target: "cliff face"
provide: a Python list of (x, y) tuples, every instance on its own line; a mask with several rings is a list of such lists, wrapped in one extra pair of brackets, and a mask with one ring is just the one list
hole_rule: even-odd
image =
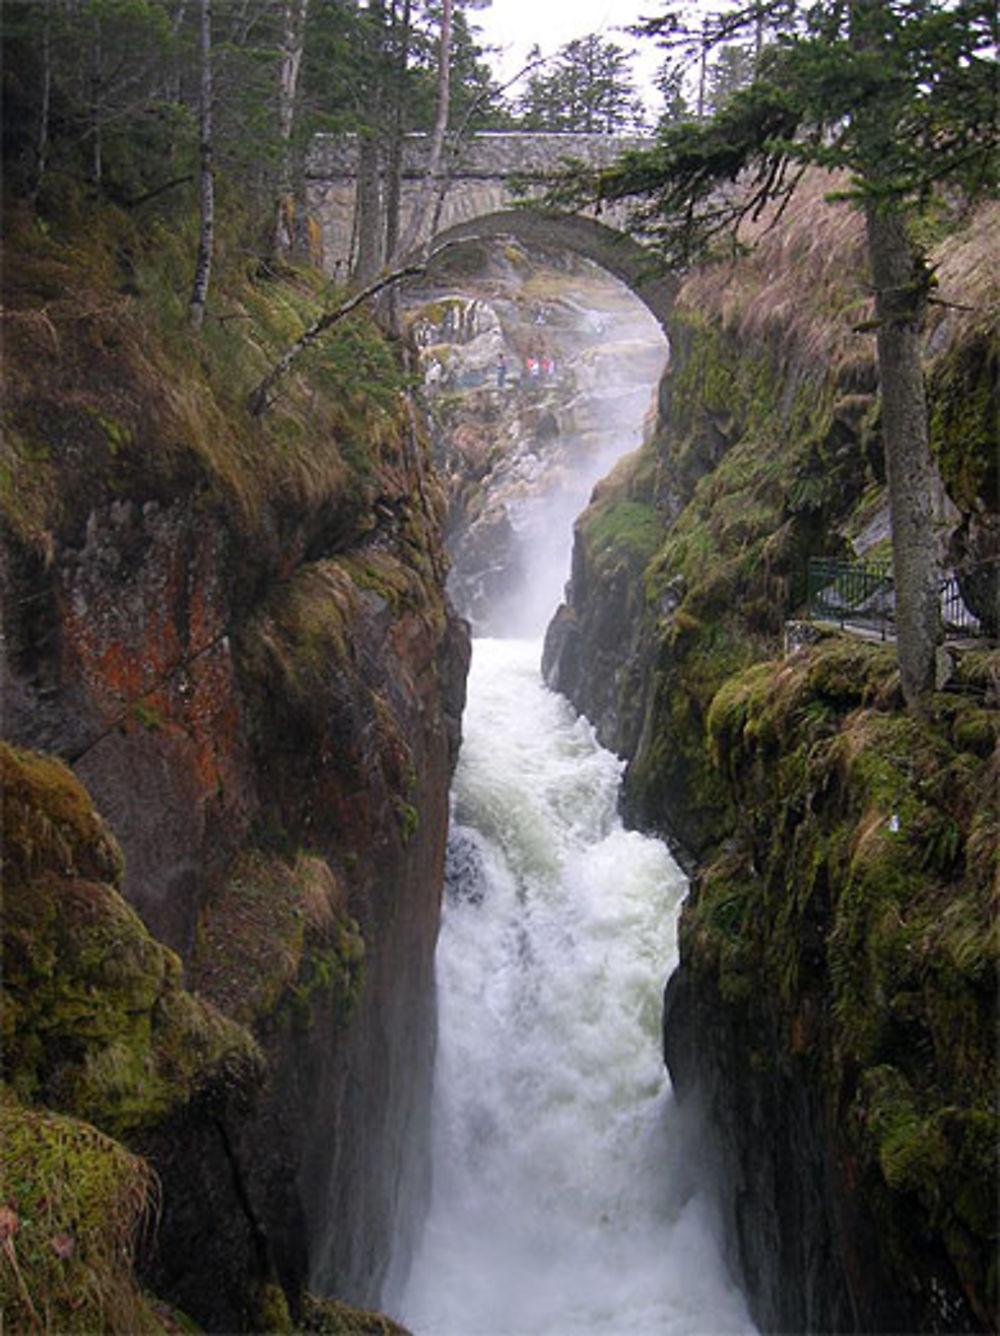
[[(100, 214), (86, 243), (14, 225), (7, 262), (7, 438), (4, 469), (4, 732), (23, 758), (50, 752), (70, 763), (124, 854), (120, 893), (183, 971), (186, 989), (242, 1030), (261, 1061), (240, 1102), (182, 1097), (117, 1124), (115, 1082), (96, 1112), (70, 1098), (58, 1063), (39, 1086), (8, 1055), (7, 1077), (24, 1098), (88, 1119), (142, 1151), (163, 1181), (162, 1219), (142, 1267), (153, 1290), (214, 1331), (252, 1328), (278, 1293), (296, 1309), (305, 1282), (362, 1302), (376, 1299), (400, 1202), (404, 1139), (418, 1142), (430, 1075), (432, 979), (451, 770), (456, 755), (468, 652), (466, 631), (445, 602), (441, 495), (392, 353), (361, 320), (338, 332), (259, 424), (246, 413), (245, 393), (316, 307), (319, 279), (291, 271), (279, 282), (219, 271), (219, 317), (198, 343), (183, 330), (183, 302), (163, 293), (172, 244), (113, 214)], [(5, 961), (5, 986), (15, 998), (31, 984)], [(53, 969), (70, 974), (80, 965), (69, 954)]]
[(682, 968), (668, 985), (664, 1047), (677, 1089), (702, 1100), (718, 1135), (718, 1171), (739, 1255), (769, 1330), (972, 1331), (991, 1329), (996, 1313), (997, 1156), (995, 1035), (998, 940), (995, 899), (1000, 841), (1000, 702), (995, 695), (999, 655), (970, 656), (949, 694), (942, 693), (919, 721), (900, 709), (898, 674), (891, 649), (833, 636), (777, 662), (765, 662), (730, 680), (717, 693), (708, 716), (709, 746), (739, 811), (727, 842), (697, 878), (681, 921)]
[[(727, 798), (705, 758), (703, 743), (708, 704), (727, 674), (773, 653), (788, 618), (799, 614), (806, 599), (806, 561), (813, 555), (884, 559), (888, 554), (888, 527), (873, 338), (863, 325), (869, 313), (858, 217), (847, 207), (822, 202), (830, 183), (814, 180), (748, 258), (693, 274), (681, 288), (670, 332), (671, 360), (660, 386), (658, 424), (646, 444), (607, 481), (577, 524), (571, 590), (550, 631), (545, 660), (548, 679), (599, 723), (602, 741), (629, 759), (623, 803), (632, 820), (664, 830), (684, 857), (696, 859), (711, 849)], [(958, 573), (997, 558), (996, 368), (994, 246), (995, 209), (990, 206), (941, 242), (935, 255), (943, 293), (967, 310), (936, 307), (926, 335), (932, 438), (942, 482), (938, 504), (943, 552)], [(986, 572), (979, 595), (968, 581), (962, 592), (987, 629), (996, 619), (996, 583)]]
[[(992, 1329), (996, 1322), (996, 934), (998, 735), (997, 653), (986, 645), (954, 655), (949, 685), (919, 722), (903, 714), (892, 651), (832, 636), (782, 657), (784, 621), (801, 613), (809, 554), (884, 556), (887, 540), (877, 387), (868, 336), (855, 332), (867, 311), (855, 218), (807, 195), (746, 261), (693, 276), (680, 293), (655, 434), (601, 486), (577, 526), (571, 589), (546, 638), (546, 675), (598, 724), (603, 739), (629, 759), (623, 801), (628, 818), (669, 836), (695, 876), (681, 922), (681, 965), (666, 991), (665, 1051), (678, 1094), (704, 1111), (706, 1162), (713, 1166), (731, 1251), (763, 1330), (948, 1331)], [(997, 554), (995, 270), (985, 232), (997, 219), (988, 209), (940, 243), (942, 295), (975, 311), (939, 310), (926, 336), (933, 436), (942, 479), (942, 543), (960, 574)], [(989, 630), (997, 601), (995, 570), (980, 586), (965, 580), (965, 600)]]

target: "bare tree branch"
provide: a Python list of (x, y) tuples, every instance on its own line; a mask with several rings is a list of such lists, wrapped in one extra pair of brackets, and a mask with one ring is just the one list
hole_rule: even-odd
[(259, 383), (249, 396), (248, 404), (251, 414), (258, 418), (270, 404), (270, 391), (288, 370), (294, 360), (328, 329), (385, 288), (408, 277), (424, 273), (430, 260), (411, 262), (382, 275), (332, 311), (326, 312), (292, 344)]

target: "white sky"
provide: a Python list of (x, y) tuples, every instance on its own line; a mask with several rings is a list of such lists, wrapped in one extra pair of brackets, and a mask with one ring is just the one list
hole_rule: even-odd
[[(483, 43), (502, 49), (488, 58), (491, 66), (501, 80), (513, 77), (526, 62), (528, 51), (536, 42), (545, 55), (550, 55), (571, 40), (595, 33), (629, 51), (636, 50), (640, 57), (633, 62), (632, 69), (640, 89), (647, 89), (653, 74), (663, 58), (651, 39), (638, 41), (616, 29), (643, 17), (662, 14), (666, 8), (665, 0), (493, 0), (489, 8), (469, 11), (468, 18), (481, 31)], [(515, 96), (520, 89), (516, 85), (509, 92)]]

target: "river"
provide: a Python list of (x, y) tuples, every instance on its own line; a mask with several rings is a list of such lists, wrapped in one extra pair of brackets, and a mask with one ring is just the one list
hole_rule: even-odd
[(437, 957), (439, 1029), (434, 1086), (431, 1201), (405, 1288), (391, 1308), (417, 1336), (716, 1336), (755, 1330), (721, 1260), (711, 1210), (692, 1180), (692, 1149), (661, 1061), (661, 990), (676, 957), (676, 919), (685, 879), (662, 843), (623, 828), (615, 810), (621, 763), (597, 745), (590, 725), (540, 680), (538, 641), (481, 639), (475, 642), (461, 757), (456, 776), (446, 895)]

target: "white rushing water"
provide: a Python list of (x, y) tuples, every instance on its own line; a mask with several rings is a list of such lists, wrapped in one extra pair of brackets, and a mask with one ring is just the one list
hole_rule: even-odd
[(454, 787), (455, 804), (448, 890), (438, 951), (439, 1033), (433, 1113), (432, 1193), (429, 1213), (404, 1291), (392, 1306), (416, 1336), (706, 1336), (754, 1331), (720, 1258), (709, 1207), (691, 1187), (688, 1151), (660, 1054), (662, 987), (675, 959), (675, 919), (686, 884), (663, 844), (623, 828), (615, 812), (621, 764), (596, 744), (591, 727), (540, 681), (538, 642), (482, 640), (475, 642), (462, 752)]

